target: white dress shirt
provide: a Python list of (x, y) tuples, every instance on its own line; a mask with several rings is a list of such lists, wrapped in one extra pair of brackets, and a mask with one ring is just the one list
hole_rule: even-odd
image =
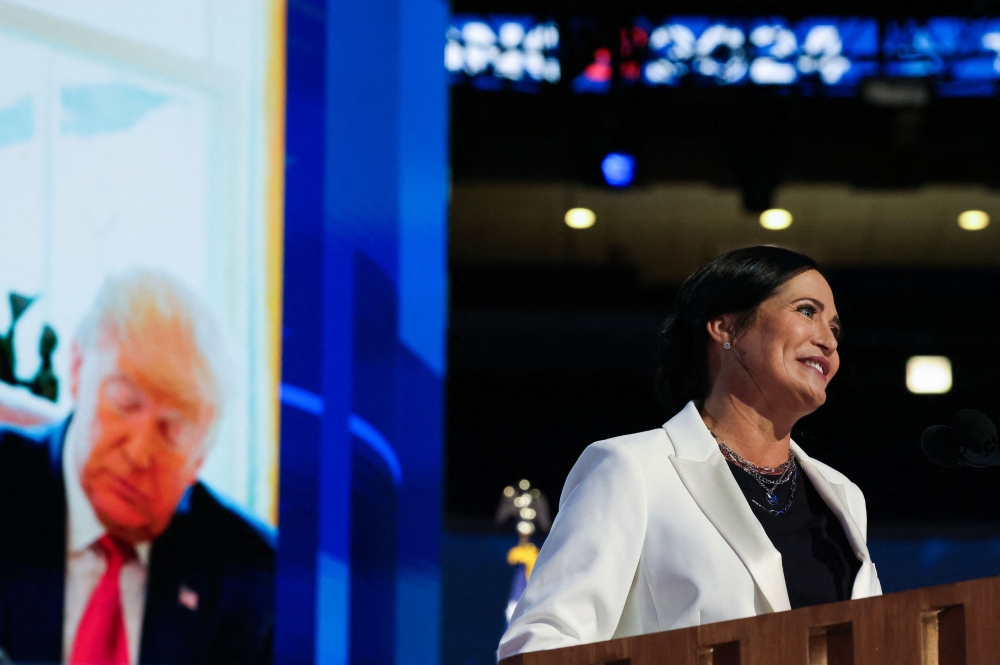
[[(499, 657), (723, 621), (790, 609), (781, 556), (761, 526), (693, 402), (661, 428), (596, 443), (586, 449), (568, 476), (560, 500), (560, 509), (498, 650)], [(882, 593), (866, 543), (867, 518), (864, 498), (859, 488), (838, 471), (810, 457), (792, 441), (791, 450), (800, 467), (839, 520), (861, 566), (855, 578), (851, 597), (857, 599)]]
[[(96, 542), (107, 532), (98, 519), (81, 486), (75, 452), (78, 445), (86, 445), (84, 430), (80, 420), (73, 420), (68, 428), (62, 458), (62, 466), (67, 498), (67, 533), (66, 574), (63, 619), (63, 660), (68, 663), (78, 627), (92, 594), (106, 569), (106, 561)], [(129, 661), (133, 665), (138, 663), (148, 570), (150, 542), (135, 545), (136, 557), (123, 564), (119, 582), (128, 643)]]

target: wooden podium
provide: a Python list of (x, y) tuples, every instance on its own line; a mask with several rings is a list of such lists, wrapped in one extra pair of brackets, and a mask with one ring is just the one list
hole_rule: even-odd
[(501, 665), (930, 665), (1000, 665), (1000, 576), (772, 614), (566, 648), (522, 654), (502, 660)]

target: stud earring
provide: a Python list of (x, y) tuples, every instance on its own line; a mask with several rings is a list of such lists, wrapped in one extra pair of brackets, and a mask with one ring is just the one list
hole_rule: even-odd
[(728, 350), (729, 349), (731, 348), (731, 345), (728, 341), (724, 343), (723, 347)]

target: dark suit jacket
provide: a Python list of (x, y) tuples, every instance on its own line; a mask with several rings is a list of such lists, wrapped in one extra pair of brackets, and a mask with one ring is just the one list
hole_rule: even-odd
[[(274, 537), (233, 508), (226, 506), (201, 483), (196, 483), (185, 496), (167, 530), (153, 542), (150, 553), (147, 592), (139, 662), (150, 665), (191, 664), (217, 665), (270, 662), (274, 612)], [(29, 430), (0, 427), (0, 646), (17, 663), (61, 662), (66, 551), (67, 506), (60, 455), (68, 421), (52, 428)], [(197, 593), (197, 608), (189, 609), (193, 595), (185, 591), (186, 604), (180, 601), (182, 588)]]

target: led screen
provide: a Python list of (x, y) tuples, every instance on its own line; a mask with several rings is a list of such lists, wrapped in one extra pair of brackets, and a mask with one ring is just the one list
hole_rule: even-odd
[(537, 91), (542, 85), (558, 83), (562, 74), (558, 57), (559, 29), (553, 22), (541, 22), (529, 16), (494, 16), (488, 17), (454, 16), (446, 31), (445, 65), (451, 77), (452, 84), (468, 82), (477, 88), (486, 90), (509, 89), (524, 91)]
[[(792, 23), (780, 18), (725, 19), (688, 16), (654, 23), (640, 18), (630, 30), (622, 31), (618, 47), (620, 57), (616, 66), (620, 81), (655, 87), (665, 86), (674, 87), (687, 83), (698, 86), (814, 84), (829, 88), (851, 87), (864, 77), (877, 73), (878, 25), (873, 19), (843, 18), (813, 18)], [(611, 50), (599, 47), (595, 50), (593, 63), (573, 80), (574, 90), (578, 92), (601, 92), (608, 88), (613, 76)]]
[[(0, 327), (0, 519), (8, 543), (0, 554), (0, 583), (20, 610), (0, 616), (0, 660), (7, 662), (269, 662), (273, 628), (277, 484), (277, 408), (279, 311), (267, 297), (281, 286), (271, 251), (281, 251), (281, 218), (271, 213), (269, 182), (283, 172), (283, 149), (271, 150), (269, 128), (283, 126), (268, 112), (266, 100), (285, 97), (268, 72), (283, 71), (283, 52), (273, 47), (284, 28), (269, 0), (230, 4), (199, 0), (151, 3), (19, 0), (0, 13)], [(102, 591), (120, 584), (120, 598)], [(21, 561), (33, 562), (27, 578)]]
[[(866, 17), (812, 17), (793, 21), (780, 17), (731, 17), (677, 16), (660, 21), (639, 17), (610, 39), (606, 28), (593, 19), (577, 19), (562, 53), (585, 51), (585, 62), (558, 66), (558, 26), (539, 23), (527, 17), (457, 17), (449, 28), (445, 59), (454, 83), (470, 82), (480, 89), (538, 91), (540, 82), (558, 83), (560, 69), (575, 93), (605, 93), (615, 86), (672, 87), (765, 86), (800, 90), (803, 94), (853, 95), (864, 80), (875, 78), (923, 80), (940, 96), (992, 96), (1000, 76), (1000, 19), (974, 19), (950, 17), (880, 21)], [(551, 30), (551, 49), (530, 51), (519, 37), (533, 30)]]
[(910, 20), (888, 22), (882, 48), (885, 59), (884, 74), (891, 77), (928, 79), (935, 82), (938, 94), (945, 96), (991, 96), (994, 92), (994, 82), (1000, 79), (1000, 19), (972, 19), (941, 17), (924, 21)]

